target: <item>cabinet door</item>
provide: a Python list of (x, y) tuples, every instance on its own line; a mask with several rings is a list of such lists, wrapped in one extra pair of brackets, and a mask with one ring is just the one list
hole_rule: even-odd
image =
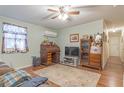
[(93, 66), (97, 65), (95, 66), (100, 66), (101, 62), (101, 55), (99, 54), (90, 54), (90, 65), (95, 65)]

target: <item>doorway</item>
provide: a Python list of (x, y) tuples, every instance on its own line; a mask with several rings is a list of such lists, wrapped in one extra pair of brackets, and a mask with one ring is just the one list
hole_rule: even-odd
[(120, 43), (121, 35), (121, 31), (119, 32), (109, 32), (109, 56), (115, 56), (120, 57)]

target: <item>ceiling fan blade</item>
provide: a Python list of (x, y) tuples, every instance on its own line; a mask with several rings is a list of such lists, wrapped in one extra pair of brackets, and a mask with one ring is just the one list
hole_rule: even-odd
[(72, 15), (79, 15), (81, 13), (78, 11), (70, 11), (72, 12), (68, 12), (67, 14)]
[(50, 19), (54, 19), (58, 17), (60, 15), (57, 15), (53, 17)]
[(52, 9), (48, 9), (48, 11), (53, 12), (58, 12), (58, 10)]
[(50, 14), (42, 18), (43, 20), (44, 18), (44, 20), (49, 18), (55, 14), (53, 13), (51, 14)]
[(71, 6), (71, 8), (93, 8), (98, 6), (96, 5), (76, 5), (78, 6), (74, 5), (76, 6)]
[(69, 18), (66, 19), (70, 22), (71, 20), (72, 22), (72, 17), (70, 15)]

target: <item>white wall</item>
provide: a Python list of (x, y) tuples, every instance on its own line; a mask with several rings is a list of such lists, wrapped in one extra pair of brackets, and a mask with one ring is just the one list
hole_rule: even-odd
[[(42, 35), (45, 30), (49, 30), (53, 31), (53, 30), (40, 26), (32, 24), (31, 24), (24, 22), (12, 19), (3, 17), (0, 17), (0, 49), (1, 51), (2, 43), (2, 23), (5, 22), (6, 22), (18, 25), (23, 26), (28, 28), (28, 40), (29, 52), (27, 53), (23, 53), (7, 54), (2, 54), (0, 51), (0, 60), (5, 62), (9, 65), (10, 65), (15, 68), (19, 68), (25, 66), (31, 65), (32, 64), (32, 60), (31, 56), (40, 56), (40, 46), (41, 42), (45, 39), (44, 38)], [(95, 34), (99, 32), (102, 33), (103, 31), (103, 20), (96, 20), (98, 21), (94, 21), (89, 23), (83, 24), (68, 28), (63, 29), (59, 31), (58, 32), (58, 37), (56, 38), (49, 38), (49, 40), (56, 42), (58, 42), (56, 43), (60, 46), (61, 52), (61, 57), (60, 55), (61, 60), (63, 60), (64, 54), (65, 49), (64, 51), (65, 46), (80, 46), (80, 42), (74, 43), (70, 43), (70, 34), (72, 34), (79, 33), (79, 37), (81, 40), (82, 35), (87, 34), (91, 35)]]
[(122, 61), (124, 62), (124, 28), (123, 31), (123, 36), (122, 34), (123, 40), (122, 39), (123, 43), (123, 47), (122, 45), (123, 49), (122, 52), (123, 50), (122, 54), (123, 56), (121, 57), (123, 57)]
[[(42, 35), (45, 30), (50, 30), (52, 29), (48, 29), (44, 27), (35, 25), (33, 24), (31, 24), (24, 22), (12, 19), (3, 17), (0, 17), (0, 61), (4, 61), (5, 62), (9, 65), (15, 68), (18, 68), (28, 66), (32, 64), (32, 60), (31, 56), (40, 56), (40, 46), (41, 42), (45, 39), (44, 38)], [(2, 23), (5, 22), (6, 22), (14, 24), (21, 26), (27, 27), (28, 35), (28, 40), (29, 52), (25, 53), (21, 53), (7, 54), (3, 54), (1, 53), (2, 41)], [(54, 41), (56, 42), (56, 38), (49, 38), (49, 40)]]
[(102, 57), (102, 68), (104, 68), (108, 60), (109, 56), (109, 44), (108, 39), (109, 41), (108, 28), (106, 22), (104, 20), (103, 25), (103, 30), (105, 34), (106, 38), (106, 42), (105, 40), (103, 40), (103, 44)]
[(70, 34), (74, 34), (79, 33), (79, 37), (81, 40), (82, 36), (82, 35), (86, 34), (91, 35), (93, 35), (99, 32), (102, 33), (103, 31), (103, 20), (96, 20), (98, 21), (94, 21), (89, 23), (83, 24), (68, 28), (63, 29), (59, 31), (58, 32), (58, 36), (57, 40), (61, 50), (61, 59), (59, 60), (63, 60), (64, 55), (64, 51), (66, 50), (64, 50), (65, 46), (80, 46), (80, 42), (72, 43), (70, 43)]
[(120, 43), (121, 41), (120, 45), (121, 43), (120, 47), (121, 45), (120, 51), (121, 61), (124, 62), (124, 28), (122, 28), (122, 33)]

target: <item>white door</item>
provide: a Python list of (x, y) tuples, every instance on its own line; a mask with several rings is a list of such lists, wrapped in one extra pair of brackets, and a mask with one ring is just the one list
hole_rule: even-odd
[(116, 36), (112, 37), (110, 37), (109, 48), (110, 52), (110, 56), (120, 56), (120, 37)]

